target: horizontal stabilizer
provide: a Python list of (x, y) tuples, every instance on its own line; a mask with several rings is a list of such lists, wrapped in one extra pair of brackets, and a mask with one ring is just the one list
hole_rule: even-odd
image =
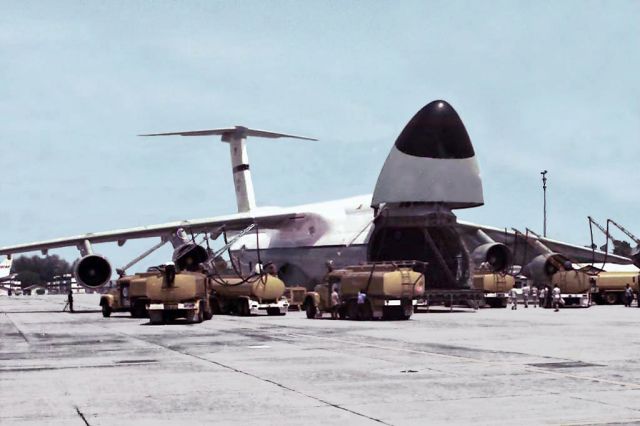
[(142, 134), (138, 136), (206, 136), (217, 135), (225, 137), (229, 137), (234, 136), (238, 138), (244, 138), (248, 136), (268, 138), (281, 138), (283, 137), (304, 140), (317, 141), (317, 139), (306, 137), (287, 134), (247, 128), (242, 126), (236, 126), (232, 128), (226, 128), (178, 132), (146, 134)]

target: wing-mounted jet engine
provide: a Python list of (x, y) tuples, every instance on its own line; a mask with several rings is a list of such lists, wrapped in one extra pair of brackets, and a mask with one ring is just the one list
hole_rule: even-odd
[(537, 285), (550, 285), (553, 275), (560, 271), (572, 270), (571, 262), (567, 257), (559, 253), (554, 252), (541, 242), (535, 236), (526, 235), (514, 228), (515, 233), (525, 239), (528, 244), (540, 254), (535, 257), (526, 265), (522, 268), (522, 274), (534, 280)]
[[(372, 206), (377, 213), (368, 248), (368, 260), (373, 261), (402, 260), (418, 260), (428, 263), (426, 274), (429, 288), (470, 288), (470, 255), (455, 226), (457, 220), (452, 210), (483, 205), (482, 184), (474, 150), (464, 125), (454, 108), (446, 101), (438, 100), (425, 105), (407, 124), (392, 147), (379, 176), (373, 196)], [(502, 249), (490, 245), (482, 248), (476, 255), (490, 256), (497, 269), (507, 260), (492, 257)]]
[(477, 267), (493, 273), (500, 272), (504, 272), (508, 270), (512, 263), (512, 254), (510, 249), (504, 244), (496, 242), (483, 231), (479, 229), (476, 232), (476, 236), (480, 244), (472, 252), (471, 257)]
[(110, 280), (112, 273), (112, 268), (110, 263), (107, 258), (99, 254), (93, 253), (91, 244), (87, 239), (77, 246), (81, 254), (81, 258), (76, 261), (73, 266), (74, 274), (77, 282), (85, 287), (94, 288), (100, 287), (104, 285)]

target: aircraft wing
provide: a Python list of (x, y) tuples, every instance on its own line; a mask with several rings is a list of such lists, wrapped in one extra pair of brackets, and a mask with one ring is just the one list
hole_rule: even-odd
[[(505, 244), (510, 248), (513, 255), (515, 264), (525, 265), (536, 256), (541, 253), (535, 251), (525, 240), (524, 235), (516, 235), (515, 231), (470, 223), (462, 221), (458, 221), (458, 228), (470, 251), (482, 243), (477, 235), (477, 231), (481, 230), (497, 242)], [(557, 252), (564, 255), (574, 263), (607, 262), (627, 264), (631, 264), (632, 260), (626, 257), (603, 252), (599, 250), (591, 250), (590, 248), (528, 234), (529, 239), (540, 241), (552, 251)]]
[(271, 212), (260, 214), (250, 212), (200, 219), (171, 222), (162, 224), (94, 233), (90, 233), (68, 237), (10, 246), (0, 247), (0, 255), (7, 255), (26, 252), (39, 251), (45, 252), (50, 249), (79, 246), (88, 241), (93, 244), (97, 243), (116, 242), (121, 246), (128, 240), (153, 237), (167, 237), (181, 228), (189, 234), (195, 234), (205, 232), (236, 231), (240, 231), (252, 224), (256, 224), (259, 228), (274, 228), (282, 225), (291, 220), (299, 219), (301, 215), (290, 212)]

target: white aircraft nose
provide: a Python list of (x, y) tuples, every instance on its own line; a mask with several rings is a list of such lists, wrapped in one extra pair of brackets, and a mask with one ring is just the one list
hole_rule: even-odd
[(426, 105), (408, 122), (393, 146), (378, 178), (373, 197), (373, 207), (385, 203), (420, 202), (442, 203), (453, 209), (478, 206), (483, 204), (482, 185), (474, 150), (464, 124), (453, 107), (445, 101), (437, 100)]

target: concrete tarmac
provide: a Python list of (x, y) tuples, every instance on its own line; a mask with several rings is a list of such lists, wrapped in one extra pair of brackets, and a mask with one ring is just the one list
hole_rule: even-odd
[(146, 319), (131, 319), (127, 313), (103, 319), (98, 309), (98, 295), (75, 295), (77, 314), (61, 312), (66, 296), (0, 296), (0, 425), (49, 424), (80, 425), (287, 424), (387, 424), (398, 425), (429, 424), (640, 424), (640, 363), (638, 359), (640, 309), (617, 306), (595, 306), (588, 309), (565, 309), (557, 313), (539, 308), (459, 310), (415, 314), (410, 321), (361, 322), (306, 319), (303, 312), (291, 312), (283, 317), (256, 316), (252, 317), (217, 316), (202, 324), (149, 325)]

